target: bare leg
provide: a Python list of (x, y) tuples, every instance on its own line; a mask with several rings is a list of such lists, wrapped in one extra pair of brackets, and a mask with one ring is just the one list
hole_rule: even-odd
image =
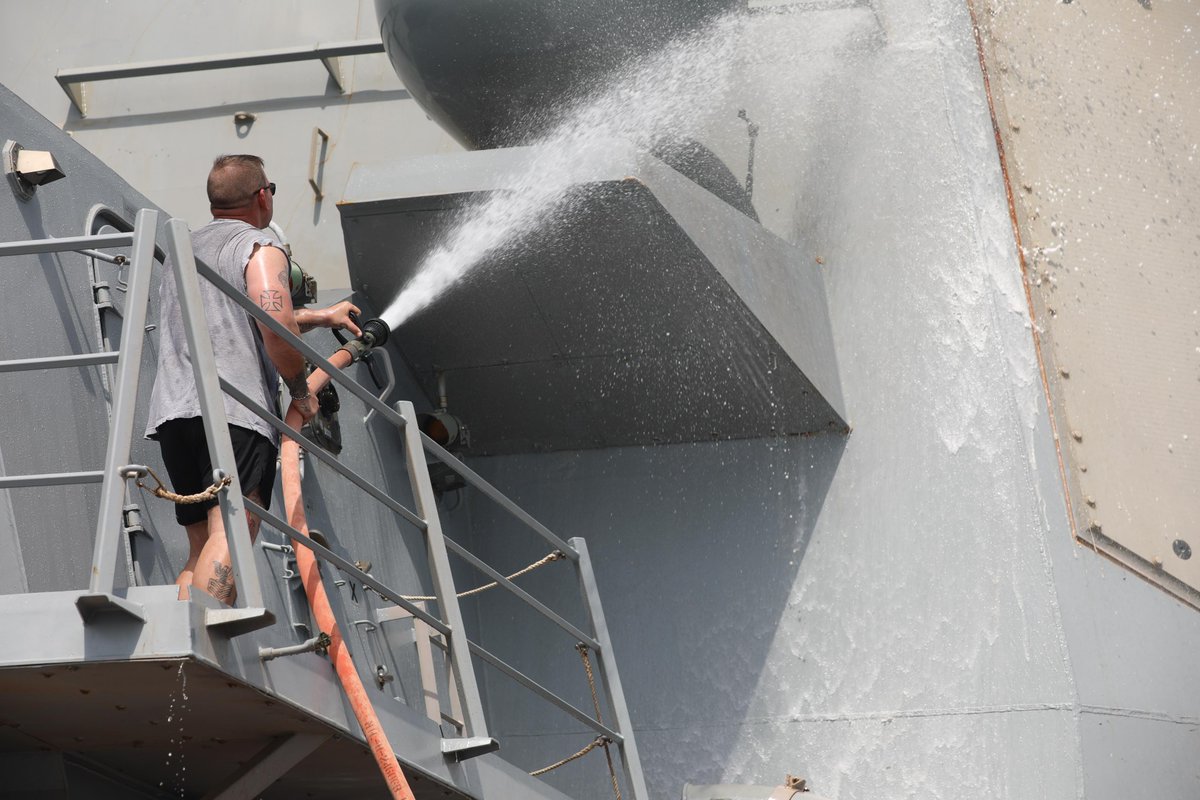
[[(215, 506), (208, 511), (208, 520), (206, 524), (209, 534), (198, 555), (193, 571), (191, 586), (206, 592), (223, 603), (233, 605), (236, 599), (236, 589), (234, 584), (232, 563), (220, 507)], [(252, 543), (256, 539), (260, 525), (259, 519), (247, 512), (247, 519)], [(246, 495), (252, 500), (261, 503), (258, 492)]]
[(189, 599), (189, 590), (193, 582), (194, 573), (203, 548), (208, 538), (209, 524), (207, 520), (185, 526), (189, 543), (189, 555), (184, 567), (175, 582), (179, 589), (178, 599), (183, 600)]

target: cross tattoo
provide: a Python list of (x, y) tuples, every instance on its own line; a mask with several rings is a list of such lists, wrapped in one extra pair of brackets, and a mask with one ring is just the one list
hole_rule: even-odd
[(272, 290), (263, 291), (260, 295), (259, 306), (266, 311), (283, 311), (283, 297), (280, 291), (272, 289)]

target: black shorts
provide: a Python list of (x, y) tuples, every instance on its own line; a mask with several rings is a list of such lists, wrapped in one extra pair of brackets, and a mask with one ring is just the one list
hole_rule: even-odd
[[(157, 437), (173, 489), (178, 494), (197, 494), (213, 484), (213, 469), (210, 458), (202, 419), (197, 417), (168, 420), (157, 428)], [(275, 445), (262, 435), (247, 428), (229, 425), (239, 481), (245, 495), (257, 494), (263, 507), (269, 509), (276, 476), (278, 451)], [(207, 510), (219, 503), (215, 498), (196, 504), (175, 504), (176, 520), (184, 526), (207, 519)]]

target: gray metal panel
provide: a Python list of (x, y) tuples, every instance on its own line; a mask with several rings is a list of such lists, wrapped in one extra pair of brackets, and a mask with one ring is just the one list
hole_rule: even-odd
[[(629, 153), (617, 151), (611, 159), (575, 164), (575, 177), (589, 182), (575, 186), (570, 213), (516, 248), (490, 256), (459, 284), (401, 327), (394, 344), (432, 399), (436, 396), (435, 370), (446, 371), (452, 409), (470, 424), (473, 452), (485, 454), (808, 433), (841, 426), (841, 400), (821, 276), (814, 262), (649, 156), (640, 168)], [(459, 209), (487, 195), (461, 193), (469, 163), (479, 167), (478, 184), (491, 189), (522, 168), (537, 168), (536, 149), (445, 157), (446, 176), (430, 160), (357, 172), (342, 209), (355, 286), (378, 308), (386, 306), (454, 223)]]
[(1200, 731), (1192, 720), (1174, 719), (1165, 716), (1157, 719), (1142, 718), (1125, 714), (1116, 709), (1088, 708), (1079, 717), (1084, 772), (1084, 796), (1092, 800), (1118, 800), (1129, 795), (1129, 776), (1136, 776), (1136, 795), (1148, 798), (1194, 798), (1196, 784), (1195, 755), (1200, 747)]
[[(265, 157), (272, 181), (277, 182), (276, 221), (284, 228), (300, 262), (317, 276), (323, 288), (349, 286), (335, 207), (351, 165), (366, 153), (420, 153), (460, 149), (412, 100), (383, 54), (342, 57), (343, 95), (318, 62), (271, 65), (93, 83), (85, 87), (89, 115), (82, 119), (54, 79), (56, 71), (119, 62), (140, 62), (309, 46), (322, 42), (377, 38), (379, 31), (371, 0), (332, 5), (318, 0), (272, 0), (240, 6), (220, 0), (220, 12), (192, 3), (148, 16), (141, 0), (115, 0), (99, 5), (66, 0), (48, 0), (39, 4), (10, 6), (0, 41), (0, 80), (92, 151), (159, 206), (199, 227), (210, 218), (203, 182), (213, 158), (220, 153), (257, 152)], [(309, 185), (312, 131), (319, 126), (331, 136), (323, 169), (324, 199), (318, 199)], [(250, 112), (258, 119), (244, 127), (235, 122), (237, 112)], [(54, 44), (30, 50), (27, 45), (40, 41)]]
[[(101, 468), (108, 422), (108, 397), (101, 367), (13, 373), (0, 382), (0, 399), (7, 411), (0, 419), (0, 441), (4, 442), (5, 468), (12, 474), (58, 473)], [(92, 234), (84, 228), (93, 204), (103, 203), (132, 221), (137, 209), (153, 205), (131, 189), (97, 159), (28, 108), (5, 88), (0, 86), (0, 116), (6, 136), (32, 148), (51, 150), (68, 177), (39, 189), (29, 202), (20, 202), (6, 186), (0, 192), (0, 240), (11, 241), (50, 237), (72, 237)], [(15, 319), (0, 348), (0, 360), (81, 354), (99, 349), (88, 259), (76, 253), (59, 253), (0, 258), (0, 290), (12, 308), (38, 309), (37, 315)], [(29, 590), (77, 588), (87, 585), (98, 485), (15, 489), (7, 491), (20, 538)], [(79, 531), (81, 541), (66, 547), (58, 538), (64, 530)], [(118, 307), (124, 302), (123, 293), (114, 287), (113, 294)], [(16, 590), (6, 582), (0, 591)], [(142, 457), (141, 448), (135, 446), (135, 458)]]
[[(769, 225), (785, 227), (826, 262), (832, 323), (852, 436), (607, 450), (479, 459), (472, 465), (562, 534), (587, 536), (619, 654), (628, 700), (653, 793), (674, 798), (682, 783), (768, 782), (803, 773), (816, 793), (835, 797), (1120, 798), (1131, 786), (1116, 777), (1123, 747), (1136, 774), (1148, 769), (1147, 797), (1194, 797), (1196, 774), (1186, 757), (1200, 713), (1192, 672), (1200, 646), (1200, 616), (1072, 540), (967, 10), (956, 3), (875, 3), (889, 38), (866, 52), (852, 43), (870, 40), (870, 11), (762, 15), (747, 30), (756, 55), (739, 73), (749, 114), (765, 121), (756, 202)], [(553, 760), (582, 734), (494, 683), (490, 695), (511, 759), (532, 767)], [(573, 654), (520, 619), (503, 630), (510, 606), (481, 607), (486, 646), (566, 676), (578, 669)], [(505, 554), (504, 521), (484, 505), (470, 503), (480, 553)], [(1105, 739), (1089, 731), (1089, 704), (1121, 710)], [(564, 791), (585, 791), (582, 773), (552, 778)]]
[(459, 0), (432, 3), (425, 0), (376, 0), (383, 39), (394, 67), (426, 111), (462, 141), (487, 148), (527, 142), (542, 130), (529, 123), (531, 119), (545, 126), (578, 98), (599, 89), (608, 73), (628, 58), (651, 51), (705, 21), (745, 4), (744, 0), (611, 0), (599, 3), (592, 0), (524, 0), (502, 3)]

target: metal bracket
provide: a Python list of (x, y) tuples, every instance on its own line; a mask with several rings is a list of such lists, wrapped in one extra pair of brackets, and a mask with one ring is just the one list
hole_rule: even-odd
[(317, 636), (297, 645), (277, 648), (265, 647), (259, 647), (259, 656), (261, 661), (269, 661), (276, 658), (312, 652), (325, 657), (332, 643), (331, 637), (326, 632), (320, 632)]
[(72, 104), (83, 118), (87, 115), (87, 93), (88, 87), (87, 82), (79, 81), (81, 82), (60, 82), (61, 87), (67, 95)]
[(344, 94), (345, 90), (342, 79), (341, 64), (341, 57), (331, 56), (333, 57), (324, 57), (320, 59), (323, 65), (340, 93)]
[(381, 41), (361, 40), (213, 56), (190, 57), (157, 61), (59, 70), (54, 77), (82, 117), (87, 115), (85, 87), (87, 83), (96, 81), (283, 63), (319, 59), (338, 88), (339, 93), (345, 93), (340, 66), (340, 58), (385, 52)]
[(93, 284), (94, 300), (94, 305), (98, 311), (115, 309), (112, 297), (109, 283), (105, 281), (100, 281)]
[(380, 664), (376, 666), (375, 677), (378, 688), (383, 689), (387, 683), (394, 681), (395, 677), (390, 671), (386, 664)]
[(274, 625), (275, 619), (274, 614), (265, 608), (205, 608), (205, 624), (207, 628), (231, 637), (237, 636)]
[(441, 739), (441, 750), (444, 757), (456, 763), (497, 751), (500, 746), (499, 741), (491, 737), (467, 737), (469, 738)]
[(142, 605), (110, 594), (102, 593), (86, 593), (77, 598), (76, 606), (85, 624), (90, 624), (103, 617), (108, 617), (114, 614), (143, 623), (145, 622), (144, 610)]
[(227, 800), (256, 797), (331, 738), (329, 734), (306, 734), (298, 733), (278, 738), (252, 757), (230, 778), (213, 788), (204, 796), (206, 800)]
[[(316, 199), (320, 201), (324, 196), (323, 190), (324, 166), (327, 159), (330, 136), (319, 127), (314, 127), (310, 152), (310, 164), (308, 181), (315, 194)], [(327, 60), (323, 60), (328, 70), (329, 66)]]
[(149, 539), (154, 539), (142, 524), (140, 507), (135, 503), (131, 503), (124, 506), (122, 512), (123, 531), (125, 535), (124, 548), (129, 585), (138, 585), (137, 554), (136, 538), (139, 534)]
[(7, 140), (4, 145), (2, 153), (2, 168), (10, 183), (16, 196), (22, 200), (31, 200), (35, 188), (21, 180), (17, 172), (17, 160), (21, 147), (18, 143), (12, 140)]

